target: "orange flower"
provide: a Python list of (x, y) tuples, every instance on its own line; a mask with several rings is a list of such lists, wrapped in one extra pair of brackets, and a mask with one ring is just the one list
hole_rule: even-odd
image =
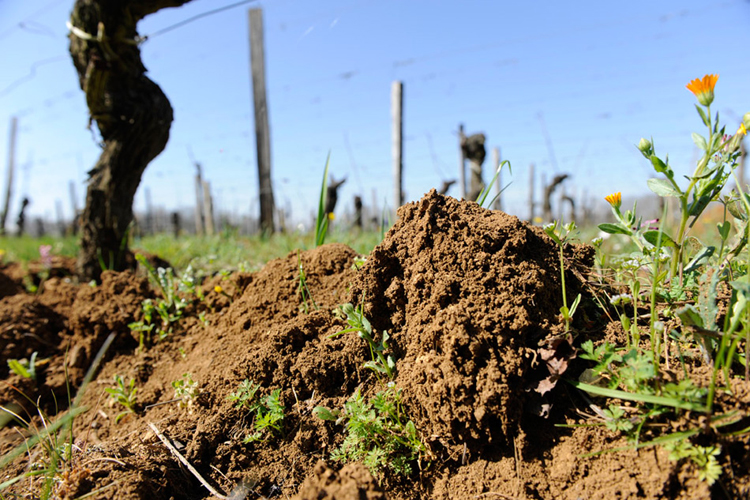
[(712, 103), (714, 96), (714, 88), (720, 75), (716, 74), (717, 75), (706, 75), (701, 79), (694, 79), (686, 86), (697, 98), (701, 105), (708, 106)]
[(605, 199), (611, 206), (615, 208), (619, 208), (621, 205), (621, 192), (616, 192), (605, 197)]

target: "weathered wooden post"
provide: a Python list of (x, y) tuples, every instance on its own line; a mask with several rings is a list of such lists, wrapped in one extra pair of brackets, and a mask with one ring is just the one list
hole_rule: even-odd
[(497, 172), (495, 183), (496, 196), (493, 205), (493, 210), (502, 210), (501, 193), (502, 189), (501, 184), (501, 174), (497, 171), (500, 167), (500, 149), (496, 147), (492, 149), (493, 157), (493, 177)]
[(355, 216), (354, 225), (361, 230), (363, 229), (363, 204), (361, 196), (358, 195), (354, 197)]
[(275, 209), (271, 173), (270, 135), (266, 94), (263, 30), (262, 9), (258, 8), (249, 9), (251, 72), (255, 120), (256, 146), (259, 182), (260, 220), (261, 231), (265, 233), (273, 233), (275, 229), (274, 224), (274, 215)]
[(30, 203), (29, 197), (23, 197), (17, 220), (17, 236), (19, 237), (24, 234), (25, 226), (25, 211)]
[(207, 236), (212, 236), (215, 232), (214, 222), (213, 205), (211, 193), (210, 188), (210, 183), (207, 181), (203, 181), (203, 197), (204, 207), (203, 211), (205, 216), (205, 232)]
[(180, 216), (179, 212), (175, 211), (171, 213), (171, 219), (173, 235), (174, 239), (178, 239), (180, 234)]
[(204, 227), (204, 212), (203, 189), (203, 182), (202, 177), (201, 164), (197, 162), (194, 162), (197, 172), (195, 178), (195, 191), (196, 195), (195, 208), (195, 228), (197, 237), (205, 234)]
[(392, 153), (394, 184), (394, 211), (400, 207), (404, 200), (402, 188), (403, 146), (403, 83), (399, 81), (392, 82), (391, 95), (392, 140)]
[(9, 144), (9, 155), (5, 195), (4, 203), (2, 212), (0, 215), (0, 235), (4, 235), (6, 232), (6, 223), (10, 205), (10, 201), (12, 196), (12, 187), (15, 164), (15, 153), (17, 133), (17, 117), (14, 116), (11, 118)]
[(459, 168), (460, 196), (462, 199), (466, 199), (467, 189), (466, 183), (465, 168), (465, 155), (463, 146), (465, 139), (464, 128), (463, 124), (459, 124), (459, 130), (458, 134), (459, 142)]
[(464, 138), (462, 143), (463, 157), (469, 160), (470, 170), (470, 182), (469, 191), (467, 195), (467, 200), (475, 201), (485, 186), (482, 177), (482, 165), (486, 155), (486, 150), (484, 144), (486, 139), (484, 134), (478, 133)]

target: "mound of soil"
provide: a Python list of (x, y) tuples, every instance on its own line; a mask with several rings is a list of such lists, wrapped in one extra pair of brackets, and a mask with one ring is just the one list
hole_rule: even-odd
[[(699, 481), (692, 461), (671, 461), (663, 448), (583, 456), (628, 443), (603, 427), (579, 427), (589, 402), (557, 380), (561, 375), (580, 372), (584, 365), (567, 367), (575, 348), (559, 317), (562, 295), (559, 249), (542, 231), (508, 215), (432, 193), (399, 209), (399, 220), (361, 266), (355, 251), (339, 243), (293, 253), (271, 262), (256, 273), (214, 277), (201, 285), (202, 301), (192, 295), (181, 319), (171, 325), (171, 333), (141, 349), (128, 324), (143, 320), (142, 301), (159, 299), (143, 274), (105, 272), (101, 286), (77, 285), (63, 274), (45, 281), (36, 295), (27, 294), (19, 275), (0, 273), (0, 338), (4, 360), (38, 355), (37, 380), (24, 379), (0, 365), (0, 402), (41, 427), (35, 408), (20, 392), (51, 415), (65, 409), (107, 338), (115, 334), (93, 381), (82, 392), (81, 404), (88, 409), (73, 421), (74, 451), (53, 488), (57, 498), (156, 499), (198, 499), (214, 497), (186, 466), (189, 462), (210, 487), (231, 498), (355, 499), (482, 498), (721, 498), (723, 489)], [(414, 423), (427, 451), (410, 478), (388, 473), (375, 477), (360, 463), (343, 464), (330, 458), (345, 438), (345, 427), (315, 417), (313, 407), (340, 408), (357, 391), (372, 397), (385, 383), (364, 365), (373, 355), (365, 342), (354, 333), (333, 336), (348, 326), (336, 307), (346, 302), (362, 306), (377, 335), (390, 332), (389, 352), (397, 362), (394, 385), (402, 391), (403, 410)], [(278, 388), (284, 411), (282, 432), (248, 443), (253, 416), (228, 398), (246, 380), (256, 383), (264, 396)], [(591, 247), (570, 244), (565, 251), (565, 279), (568, 304), (579, 294), (588, 295), (585, 277), (593, 258)], [(748, 443), (740, 438), (724, 446), (733, 478), (721, 485), (736, 498), (748, 495)], [(115, 375), (136, 382), (136, 411), (117, 418), (123, 410), (104, 389), (114, 387)], [(593, 323), (582, 307), (576, 315), (580, 337), (600, 338), (617, 326)], [(4, 470), (3, 480), (17, 476), (45, 458), (39, 446)], [(28, 434), (22, 427), (5, 425), (0, 430), (0, 452), (5, 453), (22, 443)], [(11, 494), (35, 496), (41, 489), (41, 477), (29, 477), (10, 486)], [(197, 386), (192, 398), (182, 398), (175, 387), (190, 380)], [(739, 383), (737, 410), (747, 407), (750, 389)], [(183, 458), (174, 456), (152, 429), (156, 429)]]

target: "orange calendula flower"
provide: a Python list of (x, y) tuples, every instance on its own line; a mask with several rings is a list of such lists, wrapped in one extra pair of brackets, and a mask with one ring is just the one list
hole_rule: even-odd
[(720, 75), (716, 74), (717, 75), (706, 75), (701, 79), (694, 79), (686, 86), (697, 98), (700, 104), (707, 106), (711, 104), (714, 98), (714, 88)]
[(616, 192), (605, 197), (605, 199), (611, 206), (615, 208), (619, 208), (621, 205), (621, 192)]

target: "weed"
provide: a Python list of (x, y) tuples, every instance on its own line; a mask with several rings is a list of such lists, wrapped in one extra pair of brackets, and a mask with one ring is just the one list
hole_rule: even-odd
[(560, 222), (556, 221), (543, 227), (548, 236), (553, 239), (559, 248), (559, 252), (563, 306), (559, 309), (565, 324), (565, 333), (569, 332), (574, 314), (580, 302), (581, 297), (579, 293), (568, 309), (566, 288), (564, 258), (564, 247), (569, 240), (573, 232), (577, 230), (574, 222), (563, 224)]
[(339, 309), (345, 316), (350, 327), (330, 336), (329, 339), (346, 333), (355, 332), (368, 343), (372, 359), (364, 364), (365, 367), (373, 370), (377, 374), (385, 374), (391, 381), (395, 376), (395, 361), (392, 355), (384, 353), (389, 349), (388, 344), (390, 337), (387, 331), (382, 331), (382, 338), (379, 342), (375, 340), (373, 330), (369, 321), (364, 316), (362, 303), (356, 309), (349, 303), (341, 305)]
[(280, 389), (275, 389), (269, 394), (261, 397), (257, 394), (261, 386), (246, 379), (240, 383), (236, 392), (229, 393), (228, 399), (235, 402), (235, 408), (244, 409), (253, 415), (253, 428), (255, 432), (246, 436), (243, 441), (245, 444), (265, 440), (268, 435), (283, 435), (284, 407), (280, 400)]
[(328, 409), (324, 407), (315, 407), (314, 412), (318, 418), (346, 425), (348, 432), (343, 444), (331, 454), (331, 459), (345, 463), (351, 461), (362, 461), (375, 477), (380, 477), (385, 468), (407, 477), (413, 472), (412, 463), (420, 463), (427, 451), (417, 432), (415, 425), (404, 413), (401, 403), (401, 391), (394, 388), (391, 382), (386, 389), (376, 394), (369, 402), (358, 391), (345, 403), (343, 411)]
[(178, 404), (180, 408), (188, 409), (188, 413), (192, 413), (192, 407), (194, 402), (200, 394), (200, 390), (198, 388), (198, 383), (192, 379), (192, 375), (189, 373), (184, 373), (181, 379), (171, 382), (175, 392), (174, 398), (179, 400)]
[(37, 352), (33, 352), (29, 360), (23, 359), (11, 359), (7, 360), (7, 364), (10, 370), (23, 378), (27, 378), (36, 381), (37, 379), (36, 364)]
[(311, 295), (307, 285), (306, 274), (303, 268), (299, 251), (298, 252), (298, 279), (299, 283), (298, 288), (298, 293), (301, 297), (302, 303), (300, 307), (307, 315), (309, 312), (308, 300), (311, 303), (315, 310), (319, 309)]
[(125, 407), (126, 411), (121, 412), (116, 416), (115, 421), (117, 423), (125, 416), (130, 413), (136, 413), (136, 395), (137, 389), (135, 386), (135, 379), (131, 379), (129, 383), (126, 383), (120, 375), (115, 375), (115, 386), (110, 388), (105, 388), (105, 391), (109, 394), (113, 401)]
[(476, 203), (483, 207), (487, 207), (491, 206), (496, 199), (511, 185), (509, 184), (503, 188), (485, 205), (486, 200), (492, 187), (495, 183), (501, 172), (503, 166), (507, 163), (509, 172), (512, 174), (511, 165), (508, 160), (504, 160), (499, 166), (489, 183), (484, 186), (480, 192), (476, 200), (475, 199)]
[(315, 247), (324, 245), (328, 229), (329, 220), (328, 216), (325, 212), (327, 193), (328, 174), (330, 162), (330, 153), (329, 151), (327, 158), (322, 181), (321, 190), (319, 198), (318, 209), (315, 228)]

